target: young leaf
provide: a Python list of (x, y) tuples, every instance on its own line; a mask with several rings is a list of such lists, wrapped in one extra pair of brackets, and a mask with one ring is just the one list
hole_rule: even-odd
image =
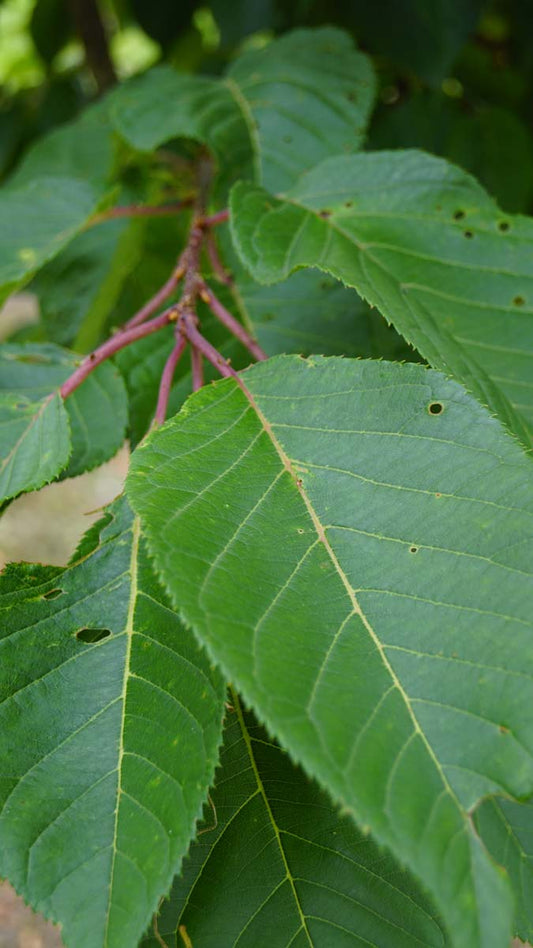
[[(237, 695), (233, 695), (224, 734), (224, 743), (209, 806), (205, 806), (205, 823), (193, 844), (168, 900), (163, 904), (157, 922), (158, 933), (168, 945), (176, 944), (176, 932), (184, 930), (196, 948), (244, 948), (322, 945), (334, 948), (349, 945), (393, 946), (397, 948), (445, 948), (447, 938), (431, 906), (408, 873), (378, 847), (370, 837), (357, 830), (348, 815), (341, 815), (324, 792), (318, 789), (242, 708)], [(141, 948), (159, 948), (155, 936), (146, 935)], [(246, 885), (236, 884), (236, 874), (245, 865)]]
[(15, 289), (24, 285), (38, 268), (51, 259), (67, 244), (82, 227), (97, 205), (97, 196), (89, 183), (72, 178), (51, 176), (37, 178), (18, 187), (5, 187), (0, 194), (0, 306)]
[(195, 395), (180, 414), (135, 450), (128, 491), (142, 519), (159, 569), (183, 615), (281, 743), (420, 878), (436, 900), (455, 948), (506, 948), (512, 907), (506, 886), (475, 833), (469, 815), (479, 798), (497, 792), (520, 797), (533, 791), (533, 730), (531, 541), (533, 465), (500, 425), (457, 384), (422, 366), (332, 359), (282, 357), (250, 368), (238, 386), (232, 379)]
[[(91, 469), (112, 457), (123, 443), (126, 431), (128, 412), (126, 392), (123, 381), (116, 369), (108, 362), (98, 367), (65, 402), (60, 413), (66, 412), (70, 423), (72, 446), (72, 456), (64, 476), (71, 477)], [(75, 368), (78, 358), (75, 354), (51, 344), (33, 344), (19, 345), (5, 344), (0, 349), (0, 394), (19, 393), (33, 405), (44, 404), (48, 395), (60, 386)], [(39, 486), (51, 479), (50, 475), (33, 486)], [(55, 470), (56, 474), (65, 467), (63, 465)], [(39, 477), (42, 472), (39, 465)]]
[(501, 798), (485, 800), (475, 814), (476, 825), (489, 851), (500, 864), (505, 867), (512, 883), (516, 904), (514, 934), (522, 940), (530, 942), (533, 940), (533, 806), (532, 802), (520, 803)]
[(22, 492), (36, 489), (55, 478), (67, 464), (71, 449), (71, 443), (68, 418), (61, 397), (56, 393), (40, 399), (30, 399), (16, 392), (0, 392), (0, 504)]
[(177, 136), (193, 138), (208, 145), (220, 160), (226, 186), (238, 178), (252, 178), (275, 191), (289, 187), (301, 173), (329, 155), (357, 150), (361, 144), (374, 97), (374, 78), (370, 60), (355, 49), (348, 35), (336, 29), (326, 28), (315, 30), (299, 30), (288, 34), (265, 47), (243, 55), (231, 66), (225, 79), (219, 80), (181, 75), (167, 67), (159, 67), (119, 89), (111, 98), (111, 115), (116, 128), (134, 147), (148, 151)]
[(441, 160), (415, 151), (367, 154), (329, 159), (303, 177), (282, 202), (249, 184), (237, 184), (232, 195), (232, 224), (236, 245), (246, 266), (259, 281), (269, 283), (283, 279), (300, 266), (320, 267), (354, 288), (378, 309), (432, 365), (454, 375), (491, 408), (529, 445), (533, 423), (533, 391), (530, 354), (533, 349), (533, 272), (531, 261), (533, 226), (527, 218), (505, 216), (472, 177)]
[(62, 924), (65, 942), (77, 948), (134, 948), (188, 847), (216, 763), (224, 699), (224, 683), (172, 611), (147, 558), (139, 527), (122, 499), (86, 537), (68, 569), (13, 565), (0, 580), (1, 637), (0, 732), (1, 758), (5, 763), (0, 781), (0, 871), (36, 909)]

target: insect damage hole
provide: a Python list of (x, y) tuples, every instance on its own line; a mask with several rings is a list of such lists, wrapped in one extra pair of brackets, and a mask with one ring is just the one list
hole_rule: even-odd
[(418, 551), (418, 547), (414, 546), (412, 546), (409, 548), (409, 552), (412, 554), (416, 554)]
[(440, 415), (444, 410), (444, 405), (440, 402), (434, 401), (436, 402), (430, 402), (428, 406), (428, 412), (432, 415)]
[(64, 594), (64, 590), (58, 587), (59, 588), (54, 588), (43, 594), (42, 597), (45, 600), (50, 601), (55, 599)]
[(111, 631), (109, 629), (101, 628), (86, 628), (81, 629), (76, 632), (75, 636), (77, 640), (87, 644), (92, 644), (102, 640), (111, 635)]

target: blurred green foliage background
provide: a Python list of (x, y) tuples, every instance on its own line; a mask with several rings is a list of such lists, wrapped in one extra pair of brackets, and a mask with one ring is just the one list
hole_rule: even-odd
[(116, 83), (164, 59), (182, 71), (217, 73), (244, 47), (259, 48), (284, 31), (299, 26), (333, 24), (351, 31), (359, 45), (373, 56), (380, 83), (379, 106), (374, 117), (368, 143), (370, 148), (420, 147), (445, 156), (475, 174), (506, 210), (530, 212), (533, 206), (533, 0), (292, 0), (213, 0), (209, 5), (193, 0), (0, 0), (0, 176), (6, 177), (34, 138), (74, 117), (85, 105)]

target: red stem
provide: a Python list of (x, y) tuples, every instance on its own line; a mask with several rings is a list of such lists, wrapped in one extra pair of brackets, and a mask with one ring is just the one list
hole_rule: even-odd
[(164, 285), (158, 291), (133, 317), (124, 324), (123, 330), (127, 330), (143, 322), (157, 310), (168, 298), (174, 292), (185, 272), (185, 268), (183, 264), (183, 253), (178, 259), (175, 269)]
[(177, 364), (187, 345), (187, 341), (185, 337), (181, 336), (170, 354), (165, 364), (161, 378), (156, 409), (154, 417), (154, 425), (159, 425), (164, 423), (167, 411), (170, 392), (175, 371)]
[(210, 227), (218, 225), (220, 223), (226, 222), (229, 218), (229, 209), (226, 208), (212, 215), (203, 217), (201, 222), (203, 227)]
[(206, 247), (209, 259), (212, 267), (213, 273), (221, 282), (228, 286), (232, 286), (234, 281), (231, 275), (226, 270), (220, 258), (216, 241), (213, 231), (209, 230), (206, 236)]
[(235, 371), (224, 358), (199, 332), (191, 319), (185, 317), (183, 321), (183, 330), (191, 344), (195, 348), (212, 364), (223, 377), (238, 377)]
[(169, 323), (177, 319), (178, 312), (176, 307), (171, 307), (154, 319), (141, 325), (117, 333), (105, 342), (86, 358), (81, 363), (71, 376), (64, 382), (60, 389), (60, 393), (63, 399), (67, 397), (80, 386), (87, 376), (101, 363), (125, 347), (139, 339), (155, 332)]
[(258, 362), (266, 359), (267, 355), (246, 330), (224, 306), (206, 284), (202, 282), (200, 292), (201, 297), (209, 306), (213, 313), (225, 326), (249, 351)]
[(203, 357), (201, 352), (193, 346), (191, 346), (191, 357), (192, 379), (192, 391), (196, 392), (204, 385)]
[(191, 206), (193, 202), (192, 198), (161, 205), (154, 206), (150, 205), (138, 205), (134, 204), (130, 205), (115, 206), (99, 213), (90, 218), (87, 224), (88, 227), (100, 224), (115, 219), (123, 218), (142, 217), (144, 216), (153, 217), (174, 215)]

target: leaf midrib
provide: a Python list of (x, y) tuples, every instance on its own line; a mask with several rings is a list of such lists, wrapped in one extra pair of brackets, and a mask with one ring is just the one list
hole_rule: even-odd
[(301, 930), (305, 932), (309, 945), (313, 948), (313, 942), (307, 925), (307, 921), (296, 888), (294, 878), (291, 872), (282, 842), (281, 835), (272, 811), (256, 761), (249, 732), (245, 723), (238, 693), (231, 687), (230, 692), (232, 696), (232, 701), (239, 723), (243, 738), (245, 742), (254, 776), (276, 838), (286, 875), (286, 879), (289, 883), (300, 920)]
[(445, 788), (452, 798), (461, 813), (462, 808), (453, 790), (448, 781), (436, 756), (413, 711), (409, 698), (389, 661), (379, 638), (365, 614), (327, 537), (323, 526), (293, 467), (292, 463), (275, 434), (272, 426), (261, 410), (252, 393), (239, 376), (236, 381), (252, 408), (275, 449), (282, 464), (294, 483), (303, 501), (317, 533), (318, 540), (322, 542), (331, 561), (347, 593), (354, 614), (358, 615), (377, 649), (383, 664), (402, 698), (416, 733), (418, 733), (438, 772)]

